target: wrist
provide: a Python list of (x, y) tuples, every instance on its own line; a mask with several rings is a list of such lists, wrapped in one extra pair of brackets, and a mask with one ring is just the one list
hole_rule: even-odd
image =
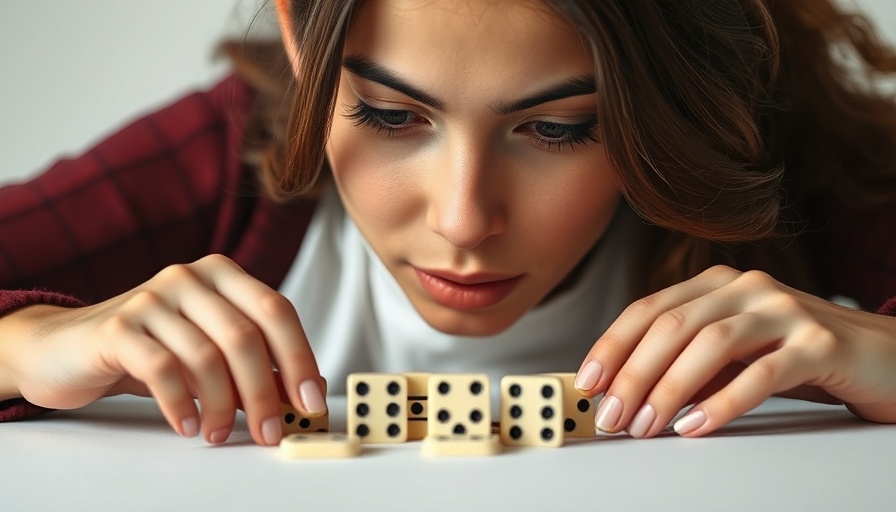
[(33, 342), (35, 333), (40, 324), (40, 319), (47, 311), (60, 309), (59, 307), (40, 304), (36, 304), (14, 309), (0, 316), (0, 401), (19, 398), (23, 397), (20, 385), (24, 368), (21, 362), (26, 348)]

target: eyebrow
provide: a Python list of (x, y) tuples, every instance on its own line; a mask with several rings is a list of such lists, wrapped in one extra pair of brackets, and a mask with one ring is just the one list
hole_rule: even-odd
[[(446, 103), (409, 83), (387, 68), (362, 55), (353, 54), (346, 56), (343, 60), (343, 67), (360, 78), (381, 84), (435, 109), (444, 111)], [(583, 76), (571, 78), (524, 98), (508, 103), (499, 103), (491, 108), (497, 114), (505, 115), (527, 109), (548, 102), (575, 96), (592, 94), (596, 92), (596, 84), (593, 76), (583, 74)]]

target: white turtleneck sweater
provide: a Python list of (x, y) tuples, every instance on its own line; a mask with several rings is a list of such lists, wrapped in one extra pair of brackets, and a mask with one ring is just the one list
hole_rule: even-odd
[(421, 318), (395, 280), (372, 250), (345, 211), (335, 190), (332, 186), (321, 200), (296, 259), (280, 290), (296, 307), (322, 374), (328, 381), (330, 394), (344, 395), (346, 375), (355, 372), (485, 373), (489, 375), (493, 392), (503, 375), (576, 371), (594, 342), (632, 299), (630, 281), (630, 252), (640, 221), (631, 210), (622, 205), (598, 245), (589, 255), (578, 281), (571, 287), (530, 311), (503, 333), (486, 337), (469, 337), (445, 334), (432, 328)]

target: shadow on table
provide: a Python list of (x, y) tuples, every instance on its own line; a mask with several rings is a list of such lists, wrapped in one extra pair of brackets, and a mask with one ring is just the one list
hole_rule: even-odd
[(750, 414), (739, 419), (711, 434), (712, 437), (726, 437), (772, 435), (776, 435), (813, 432), (825, 432), (859, 430), (875, 428), (876, 424), (860, 419), (844, 408), (833, 408), (829, 410), (775, 411)]
[[(748, 414), (704, 437), (708, 438), (719, 437), (731, 437), (798, 434), (798, 433), (817, 432), (853, 431), (879, 427), (879, 425), (860, 419), (844, 408), (839, 407), (822, 410), (771, 411)], [(568, 440), (569, 444), (596, 442), (608, 442), (624, 440), (636, 441), (624, 432), (615, 434), (601, 434), (591, 439)], [(658, 435), (657, 438), (678, 436), (670, 426)]]
[[(40, 418), (40, 422), (76, 423), (80, 425), (93, 425), (100, 427), (125, 431), (152, 433), (158, 432), (175, 434), (161, 413), (154, 399), (130, 397), (126, 399), (114, 398), (101, 400), (81, 409), (50, 412)], [(220, 446), (235, 446), (247, 444), (253, 444), (246, 425), (243, 413), (238, 411), (233, 431), (227, 443)]]

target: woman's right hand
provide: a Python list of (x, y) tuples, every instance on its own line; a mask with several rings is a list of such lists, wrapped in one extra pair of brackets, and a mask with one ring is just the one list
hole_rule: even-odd
[(201, 432), (210, 443), (223, 443), (231, 433), (237, 408), (244, 409), (253, 440), (262, 445), (276, 445), (282, 436), (280, 415), (281, 391), (297, 409), (315, 417), (326, 413), (325, 385), (294, 307), (283, 295), (245, 273), (239, 266), (224, 256), (212, 255), (190, 264), (169, 266), (137, 288), (98, 304), (81, 308), (63, 308), (41, 305), (25, 307), (0, 318), (0, 341), (20, 394), (31, 403), (53, 409), (69, 409), (84, 406), (103, 396), (127, 393), (154, 397), (168, 423), (180, 434), (191, 438)]

